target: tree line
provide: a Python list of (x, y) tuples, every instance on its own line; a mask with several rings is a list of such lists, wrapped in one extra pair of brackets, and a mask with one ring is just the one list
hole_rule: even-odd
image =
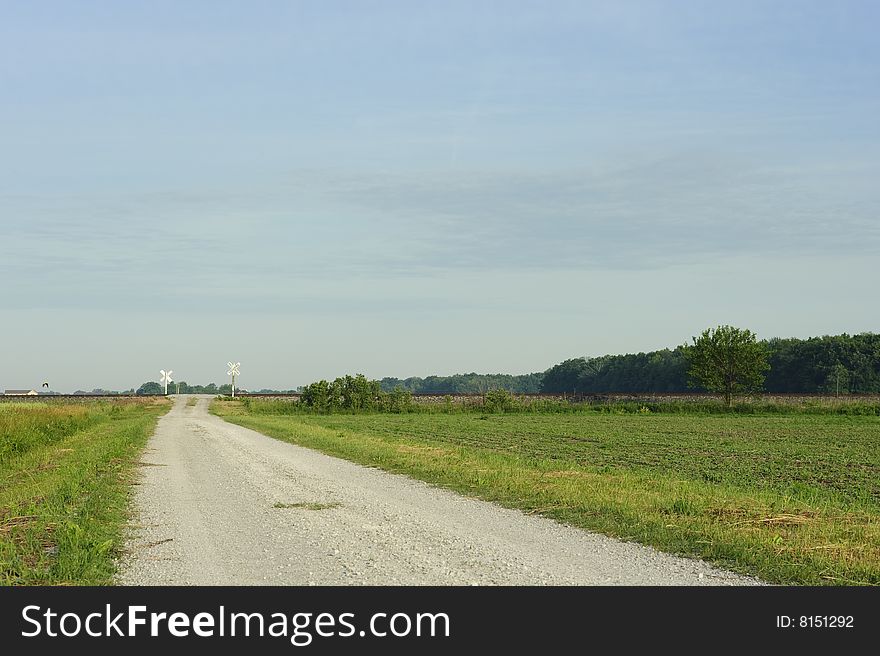
[[(219, 385), (212, 382), (206, 385), (190, 384), (182, 380), (180, 383), (174, 382), (170, 383), (168, 389), (169, 394), (199, 394), (230, 395), (232, 390), (231, 383)], [(144, 382), (136, 391), (130, 391), (139, 395), (150, 395), (163, 394), (164, 388), (160, 383), (153, 381)], [(289, 394), (299, 390), (278, 390), (265, 388), (258, 390), (249, 390), (236, 386), (236, 393), (245, 393), (252, 392), (262, 394)]]
[[(705, 391), (705, 387), (695, 383), (688, 374), (690, 367), (686, 355), (687, 344), (676, 347), (641, 353), (572, 358), (541, 372), (521, 375), (468, 373), (446, 376), (413, 377), (402, 379), (387, 377), (379, 381), (383, 391), (390, 391), (398, 387), (414, 393), (431, 394), (484, 394), (497, 388), (516, 394), (539, 393), (599, 394), (612, 392), (627, 393), (682, 393), (692, 391)], [(776, 338), (758, 341), (764, 349), (769, 367), (766, 371), (763, 390), (769, 393), (845, 394), (858, 393), (880, 393), (880, 333), (861, 333), (807, 338)]]
[[(569, 359), (547, 370), (541, 378), (540, 388), (542, 392), (583, 394), (615, 392), (649, 393), (664, 392), (683, 392), (694, 389), (720, 394), (728, 408), (732, 408), (734, 397), (765, 391), (839, 393), (880, 391), (880, 335), (869, 333), (806, 339), (778, 339), (759, 341), (752, 331), (727, 325), (707, 329), (678, 348), (638, 354)], [(331, 382), (322, 380), (302, 388), (301, 406), (318, 412), (332, 412), (336, 410), (401, 412), (411, 409), (412, 392), (404, 388), (399, 379), (370, 380), (360, 374), (338, 378)], [(514, 402), (513, 391), (505, 388), (504, 383), (516, 377), (469, 374), (446, 378), (446, 386), (439, 386), (440, 378), (418, 379), (422, 384), (416, 389), (425, 390), (424, 381), (429, 379), (433, 393), (456, 392), (452, 384), (467, 381), (483, 392), (485, 406), (503, 410)]]
[[(182, 380), (180, 383), (175, 382), (169, 383), (168, 390), (169, 394), (211, 394), (215, 395), (220, 394), (230, 394), (232, 390), (230, 382), (219, 386), (212, 382), (207, 385), (192, 385)], [(135, 394), (142, 395), (148, 395), (163, 394), (165, 388), (160, 383), (153, 381), (143, 383), (137, 390)], [(244, 392), (245, 390), (236, 387), (236, 391)]]
[[(445, 376), (411, 377), (403, 379), (389, 377), (370, 382), (376, 399), (399, 390), (407, 394), (484, 394), (496, 390), (505, 390), (514, 394), (544, 393), (557, 394), (647, 393), (682, 393), (690, 391), (705, 391), (709, 388), (690, 373), (694, 364), (688, 360), (687, 350), (694, 346), (685, 344), (675, 348), (630, 354), (572, 358), (555, 365), (545, 371), (521, 375), (468, 373)], [(839, 394), (880, 393), (880, 333), (861, 333), (807, 338), (774, 338), (755, 342), (766, 357), (767, 368), (762, 369), (762, 390), (771, 393)], [(362, 377), (349, 376), (298, 388), (304, 394), (316, 394), (318, 405), (343, 403), (340, 399), (358, 398), (354, 390), (363, 385)], [(230, 384), (191, 385), (181, 381), (179, 393), (230, 394)], [(163, 390), (159, 382), (147, 382), (137, 389), (137, 394), (161, 394)], [(177, 383), (171, 383), (168, 392), (177, 392)], [(270, 394), (276, 390), (259, 390)]]
[[(880, 333), (863, 333), (854, 335), (847, 334), (800, 339), (792, 338), (763, 340), (759, 342), (766, 354), (767, 368), (762, 389), (769, 393), (812, 393), (829, 394), (880, 393)], [(613, 392), (628, 393), (656, 393), (704, 390), (706, 386), (694, 385), (689, 373), (691, 366), (687, 358), (687, 344), (674, 348), (645, 353), (569, 359), (548, 369), (542, 377), (541, 391), (548, 393), (592, 394)]]
[(519, 375), (501, 374), (485, 374), (469, 373), (446, 376), (410, 377), (402, 380), (394, 377), (386, 377), (379, 381), (382, 390), (388, 392), (398, 388), (414, 393), (443, 395), (450, 394), (483, 394), (500, 388), (517, 394), (540, 393), (543, 374), (535, 373)]

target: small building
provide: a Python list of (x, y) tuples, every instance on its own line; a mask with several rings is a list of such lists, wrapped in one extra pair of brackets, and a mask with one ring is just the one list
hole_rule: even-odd
[(25, 390), (5, 389), (5, 395), (10, 396), (37, 396), (38, 392), (32, 389), (30, 390)]

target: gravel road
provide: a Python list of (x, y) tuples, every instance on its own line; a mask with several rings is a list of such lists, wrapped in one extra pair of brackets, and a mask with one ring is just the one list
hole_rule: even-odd
[[(117, 582), (129, 585), (423, 585), (746, 585), (760, 582), (717, 569), (699, 561), (676, 557), (472, 499), (401, 476), (365, 467), (267, 437), (207, 414), (210, 397), (181, 397), (161, 420), (142, 457), (141, 477), (134, 496), (134, 518)], [(196, 406), (187, 405), (187, 398), (197, 398)]]

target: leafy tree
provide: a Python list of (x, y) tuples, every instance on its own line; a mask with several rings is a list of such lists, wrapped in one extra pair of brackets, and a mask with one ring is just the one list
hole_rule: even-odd
[[(362, 373), (355, 376), (346, 375), (331, 382), (322, 380), (303, 387), (300, 402), (313, 409), (320, 412), (330, 412), (340, 409), (356, 411), (368, 411), (375, 410), (385, 403), (379, 380), (368, 380)], [(398, 394), (394, 398), (396, 411), (401, 411), (404, 404), (404, 397), (409, 398), (406, 394), (402, 396)]]
[(320, 412), (324, 412), (328, 410), (329, 389), (330, 383), (325, 380), (321, 380), (303, 387), (300, 402), (313, 409)]
[(369, 380), (362, 374), (358, 374), (353, 377), (348, 375), (333, 382), (339, 382), (342, 391), (343, 407), (349, 409), (356, 411), (370, 411), (376, 408), (381, 390), (379, 381)]
[(849, 382), (850, 374), (847, 368), (838, 361), (829, 369), (826, 379), (826, 383), (823, 391), (836, 396), (849, 393)]
[(692, 337), (693, 344), (684, 348), (689, 367), (688, 372), (691, 378), (691, 386), (701, 386), (709, 391), (723, 394), (727, 407), (731, 406), (733, 397), (740, 394), (757, 392), (763, 388), (765, 373), (769, 367), (765, 343), (757, 341), (755, 334), (748, 330), (725, 325), (712, 329), (707, 329), (698, 337)]
[(326, 408), (329, 412), (344, 407), (343, 386), (343, 379), (338, 378), (328, 384), (327, 393)]
[(540, 391), (547, 393), (567, 393), (583, 391), (578, 389), (581, 379), (589, 375), (591, 369), (586, 359), (582, 357), (567, 360), (548, 369), (544, 374)]
[(405, 390), (400, 386), (396, 386), (391, 392), (380, 392), (379, 397), (379, 409), (384, 412), (401, 413), (410, 411), (412, 408), (412, 392)]
[(159, 395), (163, 394), (163, 388), (158, 382), (150, 381), (151, 382), (146, 382), (141, 385), (136, 392), (137, 395)]
[(484, 406), (487, 411), (494, 412), (504, 412), (512, 409), (515, 403), (514, 397), (506, 390), (501, 389), (488, 392), (485, 396)]

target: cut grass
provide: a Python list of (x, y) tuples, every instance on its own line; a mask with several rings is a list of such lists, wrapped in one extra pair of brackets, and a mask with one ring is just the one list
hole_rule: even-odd
[(112, 583), (116, 558), (122, 546), (122, 529), (126, 520), (131, 476), (137, 457), (154, 428), (158, 416), (167, 410), (168, 402), (151, 400), (68, 404), (51, 402), (39, 407), (28, 408), (0, 403), (0, 440), (5, 446), (0, 455), (0, 585), (102, 585)]
[(873, 417), (790, 415), (757, 416), (619, 415), (470, 415), (463, 414), (251, 416), (239, 403), (216, 402), (211, 409), (225, 419), (276, 437), (360, 463), (402, 473), (473, 496), (677, 554), (698, 557), (727, 568), (783, 584), (880, 584), (880, 419)]
[(276, 502), (273, 507), (280, 509), (285, 509), (296, 508), (316, 511), (321, 510), (332, 509), (340, 506), (341, 504), (337, 502), (324, 503), (320, 502), (304, 502), (288, 503)]

